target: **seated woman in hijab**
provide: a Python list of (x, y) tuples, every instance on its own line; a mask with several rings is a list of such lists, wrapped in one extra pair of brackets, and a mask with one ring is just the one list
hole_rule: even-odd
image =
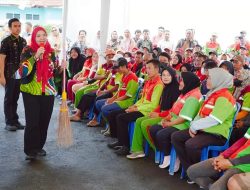
[(92, 48), (88, 48), (86, 51), (87, 58), (81, 71), (82, 72), (77, 73), (73, 78), (74, 80), (79, 81), (72, 85), (72, 90), (75, 94), (77, 90), (78, 90), (84, 86), (88, 84), (88, 79), (92, 79), (95, 75), (95, 72), (94, 75), (91, 71), (91, 69), (96, 68), (94, 69), (96, 72), (99, 58), (98, 53)]
[(154, 125), (158, 123), (165, 117), (169, 114), (169, 111), (172, 107), (175, 101), (176, 101), (180, 94), (179, 88), (179, 84), (176, 77), (176, 73), (173, 69), (169, 67), (165, 67), (163, 71), (162, 72), (162, 81), (165, 86), (162, 92), (160, 105), (152, 112), (147, 116), (139, 118), (136, 121), (132, 144), (132, 152), (131, 154), (127, 156), (127, 158), (132, 159), (141, 158), (145, 156), (144, 152), (143, 151), (143, 142), (144, 138), (142, 137), (145, 137), (148, 142), (149, 142), (151, 146), (155, 151), (155, 146), (152, 144), (148, 134), (148, 129), (149, 131), (150, 126)]
[[(232, 62), (228, 61), (223, 61), (219, 66), (219, 68), (223, 68), (224, 69), (234, 76), (234, 68)], [(234, 90), (234, 86), (233, 86), (229, 89), (229, 90), (232, 94)]]
[(207, 88), (210, 89), (202, 106), (195, 120), (190, 123), (189, 129), (184, 130), (173, 133), (171, 137), (171, 141), (174, 147), (182, 165), (185, 171), (192, 165), (199, 162), (200, 160), (202, 148), (211, 145), (220, 146), (224, 145), (229, 137), (230, 128), (232, 127), (232, 123), (236, 108), (235, 109), (236, 102), (234, 98), (228, 89), (233, 85), (233, 76), (222, 68), (214, 68), (208, 70)]
[(202, 95), (204, 95), (205, 96), (209, 90), (207, 87), (207, 86), (208, 70), (214, 68), (218, 67), (217, 64), (214, 60), (208, 59), (204, 61), (202, 65), (201, 72), (202, 74), (206, 76), (206, 80), (205, 78), (201, 83), (201, 91)]
[(68, 78), (69, 79), (67, 85), (67, 90), (68, 100), (72, 101), (73, 100), (73, 96), (72, 87), (73, 85), (79, 82), (79, 83), (81, 82), (77, 80), (73, 80), (73, 77), (78, 74), (78, 73), (82, 71), (83, 66), (86, 59), (86, 57), (84, 55), (80, 54), (80, 49), (77, 47), (72, 47), (70, 51), (70, 57), (67, 70)]
[(69, 79), (73, 79), (74, 76), (82, 70), (84, 63), (86, 59), (86, 57), (84, 55), (80, 54), (80, 49), (77, 47), (72, 47), (70, 51), (70, 56), (67, 70), (68, 78)]
[[(165, 168), (169, 166), (170, 162), (171, 140), (171, 134), (177, 131), (188, 129), (190, 122), (194, 119), (197, 114), (199, 110), (202, 99), (202, 96), (199, 89), (200, 85), (200, 81), (198, 77), (194, 73), (190, 72), (182, 72), (181, 75), (181, 81), (179, 87), (181, 94), (176, 102), (170, 111), (169, 115), (162, 120), (160, 124), (152, 126), (149, 130), (152, 139), (155, 145), (157, 150), (164, 152), (164, 159), (163, 163), (158, 167)], [(177, 161), (175, 167), (175, 171), (178, 171), (179, 167), (179, 161)]]

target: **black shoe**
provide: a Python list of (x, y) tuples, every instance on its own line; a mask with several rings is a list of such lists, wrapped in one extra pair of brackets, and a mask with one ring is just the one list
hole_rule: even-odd
[(16, 131), (18, 128), (14, 125), (12, 125), (6, 124), (5, 129), (9, 131)]
[(121, 145), (118, 141), (115, 141), (115, 142), (107, 144), (108, 147), (112, 149), (119, 149), (116, 147), (119, 147), (120, 149)]
[(127, 146), (122, 146), (121, 148), (115, 151), (116, 154), (120, 156), (125, 156), (129, 154), (130, 153), (129, 148), (125, 147)]
[(31, 154), (27, 154), (25, 160), (30, 160), (31, 161), (36, 159), (37, 158), (37, 154), (35, 153), (29, 153)]
[(25, 126), (23, 125), (19, 122), (14, 125), (17, 127), (17, 130), (24, 130)]
[(43, 149), (42, 149), (37, 152), (37, 156), (43, 157), (47, 155), (46, 151)]
[(193, 184), (196, 183), (189, 178), (187, 178), (187, 183), (189, 184)]

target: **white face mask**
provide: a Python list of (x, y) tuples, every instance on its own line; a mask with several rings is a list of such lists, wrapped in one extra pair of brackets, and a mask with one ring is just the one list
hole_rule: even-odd
[(128, 61), (126, 62), (129, 62), (131, 61), (130, 58), (126, 57), (128, 58), (124, 58)]
[(205, 75), (205, 70), (203, 66), (201, 69), (201, 74), (204, 75)]

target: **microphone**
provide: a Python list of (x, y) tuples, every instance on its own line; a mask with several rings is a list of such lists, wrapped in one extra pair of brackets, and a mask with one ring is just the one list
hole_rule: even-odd
[(45, 43), (43, 42), (41, 42), (40, 45), (40, 47), (45, 47)]

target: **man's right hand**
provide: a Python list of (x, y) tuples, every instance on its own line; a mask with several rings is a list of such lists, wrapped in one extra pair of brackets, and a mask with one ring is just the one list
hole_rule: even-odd
[(6, 85), (6, 81), (5, 77), (0, 77), (0, 85), (5, 86)]

